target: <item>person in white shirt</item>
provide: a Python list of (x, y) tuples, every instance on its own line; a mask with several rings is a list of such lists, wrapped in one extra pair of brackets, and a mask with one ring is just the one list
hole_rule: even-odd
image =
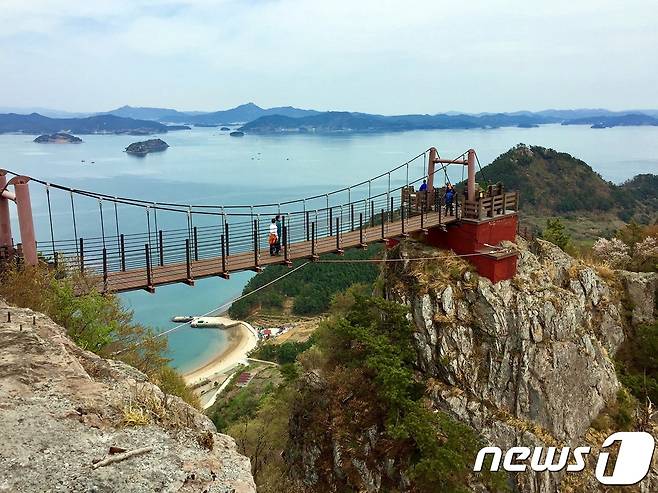
[(269, 227), (269, 233), (268, 240), (271, 257), (272, 256), (276, 255), (277, 251), (277, 247), (279, 239), (278, 236), (278, 229), (276, 223), (276, 219), (273, 218)]

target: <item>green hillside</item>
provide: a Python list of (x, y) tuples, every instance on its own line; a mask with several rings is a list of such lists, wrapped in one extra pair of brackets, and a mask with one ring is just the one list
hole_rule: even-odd
[[(244, 319), (258, 309), (282, 311), (287, 303), (292, 303), (292, 313), (296, 315), (315, 315), (325, 312), (329, 307), (333, 295), (343, 291), (355, 283), (373, 284), (380, 272), (379, 265), (375, 263), (318, 263), (302, 269), (253, 295), (233, 303), (229, 310), (229, 315), (236, 319)], [(289, 272), (289, 268), (282, 265), (274, 265), (268, 267), (249, 281), (243, 290), (243, 295), (248, 293)], [(343, 256), (332, 254), (323, 255), (322, 259), (360, 260), (381, 257), (383, 248), (381, 244), (374, 244), (364, 250), (358, 249), (347, 250)], [(293, 267), (301, 266), (306, 260), (293, 261)]]
[(632, 219), (646, 224), (655, 222), (658, 217), (658, 176), (649, 174), (639, 175), (620, 186), (606, 181), (585, 162), (566, 153), (538, 146), (529, 146), (519, 144), (497, 158), (475, 176), (479, 184), (502, 182), (507, 190), (518, 190), (521, 194), (521, 211), (524, 216), (535, 217), (563, 216), (570, 217), (589, 217), (597, 219), (628, 221)]

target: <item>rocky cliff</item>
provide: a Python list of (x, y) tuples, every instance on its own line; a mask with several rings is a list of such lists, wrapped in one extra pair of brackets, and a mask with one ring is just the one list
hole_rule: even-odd
[[(506, 450), (513, 446), (591, 446), (595, 451), (607, 435), (603, 425), (593, 426), (594, 421), (604, 422), (618, 405), (620, 387), (612, 357), (636, 324), (655, 321), (657, 276), (592, 267), (570, 257), (553, 244), (539, 240), (529, 244), (520, 238), (515, 246), (520, 252), (516, 278), (494, 284), (476, 274), (464, 261), (453, 257), (420, 262), (412, 261), (389, 263), (383, 274), (385, 297), (408, 306), (414, 328), (413, 337), (418, 378), (427, 384), (429, 405), (436, 411), (446, 412), (474, 429), (486, 443)], [(390, 490), (382, 485), (395, 485), (395, 490), (413, 491), (413, 486), (400, 470), (401, 459), (381, 445), (387, 441), (382, 427), (374, 426), (348, 438), (336, 425), (341, 420), (335, 419), (322, 435), (309, 434), (309, 416), (314, 416), (301, 402), (291, 420), (291, 434), (296, 449), (289, 453), (295, 474), (310, 488), (319, 486), (338, 491), (347, 477), (356, 489), (371, 492)], [(566, 491), (601, 491), (593, 475), (593, 464), (589, 462), (585, 474), (519, 472), (508, 477), (512, 490), (532, 493)], [(414, 242), (405, 242), (388, 254), (402, 259), (447, 255)], [(312, 371), (304, 377), (304, 387), (323, 397), (328, 407), (332, 397), (322, 393), (327, 384), (322, 375)], [(657, 491), (658, 477), (654, 470), (636, 487), (639, 492)], [(486, 491), (477, 481), (468, 486), (472, 491)], [(346, 424), (360, 417), (344, 416)], [(650, 423), (647, 431), (655, 431)]]
[(130, 492), (161, 491), (242, 493), (255, 492), (248, 459), (238, 454), (231, 438), (217, 433), (208, 418), (178, 398), (165, 394), (139, 371), (120, 362), (103, 359), (78, 347), (65, 335), (65, 331), (43, 315), (9, 306), (0, 299), (0, 421), (0, 491), (63, 491)]
[[(518, 274), (514, 279), (495, 284), (468, 271), (459, 276), (446, 277), (444, 272), (403, 263), (387, 273), (387, 296), (408, 305), (417, 330), (415, 336), (419, 365), (425, 375), (435, 379), (431, 394), (435, 407), (449, 410), (481, 433), (487, 441), (504, 449), (517, 445), (578, 446), (595, 437), (587, 435), (595, 418), (616, 401), (619, 385), (611, 357), (624, 341), (626, 331), (635, 323), (654, 321), (658, 280), (655, 274), (601, 271), (605, 278), (594, 268), (575, 260), (553, 244), (540, 240), (528, 244), (519, 238)], [(521, 491), (540, 492), (558, 491), (561, 476), (551, 473), (518, 475), (515, 480)], [(643, 491), (655, 491), (656, 477), (643, 483)], [(415, 256), (403, 247), (397, 254), (403, 256)], [(627, 305), (633, 308), (627, 315)]]

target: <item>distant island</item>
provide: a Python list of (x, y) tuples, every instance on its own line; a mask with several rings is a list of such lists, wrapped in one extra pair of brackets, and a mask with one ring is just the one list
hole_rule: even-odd
[(639, 113), (629, 113), (631, 114), (617, 115), (609, 115), (580, 118), (569, 120), (562, 122), (562, 125), (591, 125), (591, 128), (610, 128), (618, 126), (658, 126), (658, 118)]
[(418, 130), (453, 129), (492, 129), (506, 127), (531, 128), (547, 124), (578, 125), (588, 125), (594, 128), (606, 128), (618, 126), (658, 126), (658, 110), (638, 110), (612, 111), (604, 109), (588, 109), (525, 111), (490, 113), (468, 113), (452, 112), (433, 114), (417, 114), (385, 115), (340, 111), (319, 111), (288, 106), (267, 108), (262, 108), (252, 102), (229, 109), (211, 112), (183, 112), (172, 109), (124, 106), (108, 112), (62, 118), (50, 118), (39, 113), (23, 114), (12, 113), (0, 114), (0, 133), (11, 133), (46, 134), (62, 132), (80, 134), (119, 134), (142, 135), (162, 134), (169, 131), (190, 129), (190, 125), (197, 127), (221, 127), (222, 131), (228, 132), (238, 124), (242, 125), (237, 131), (260, 134), (317, 133), (376, 133)]
[(127, 153), (138, 156), (146, 156), (148, 153), (165, 151), (169, 146), (166, 142), (159, 138), (157, 139), (150, 139), (146, 141), (131, 143), (125, 150)]
[(445, 114), (433, 115), (405, 115), (389, 116), (347, 112), (322, 112), (314, 115), (296, 118), (274, 115), (261, 117), (242, 126), (239, 130), (262, 134), (281, 133), (371, 133), (428, 129), (462, 129), (495, 128), (521, 125), (526, 126), (559, 122), (553, 118), (534, 115), (513, 115), (501, 113), (497, 114), (469, 115), (464, 114), (450, 115)]
[(78, 144), (83, 142), (83, 140), (73, 135), (66, 133), (60, 132), (58, 133), (48, 134), (44, 134), (39, 136), (35, 138), (33, 142), (38, 143), (51, 143), (62, 144), (69, 143)]
[(0, 133), (51, 134), (55, 133), (88, 134), (115, 134), (148, 135), (176, 130), (190, 129), (190, 127), (181, 125), (170, 126), (154, 121), (138, 120), (110, 115), (100, 115), (82, 118), (49, 118), (36, 113), (25, 115), (10, 113), (8, 114), (0, 114)]
[(447, 129), (489, 129), (505, 127), (535, 128), (542, 124), (560, 123), (564, 125), (597, 124), (604, 122), (606, 127), (625, 125), (658, 125), (658, 118), (644, 114), (630, 115), (613, 115), (566, 119), (556, 116), (525, 112), (515, 113), (488, 113), (476, 115), (460, 114), (416, 115), (403, 115), (389, 116), (347, 112), (322, 112), (314, 115), (296, 118), (277, 115), (263, 116), (242, 126), (239, 130), (262, 134), (313, 133), (373, 133), (416, 130)]

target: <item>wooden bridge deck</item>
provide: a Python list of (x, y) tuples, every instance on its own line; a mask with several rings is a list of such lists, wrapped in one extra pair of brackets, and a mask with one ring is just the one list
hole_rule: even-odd
[[(280, 256), (270, 256), (267, 250), (260, 252), (257, 265), (253, 251), (228, 255), (225, 260), (226, 270), (223, 270), (222, 256), (190, 262), (188, 275), (188, 262), (180, 262), (152, 267), (149, 274), (146, 267), (117, 272), (108, 273), (106, 280), (101, 279), (98, 287), (100, 291), (122, 292), (143, 289), (153, 291), (156, 286), (178, 283), (193, 284), (195, 279), (219, 276), (226, 277), (229, 273), (250, 270), (255, 270), (270, 265), (287, 263), (282, 251)], [(364, 245), (403, 235), (401, 220), (385, 223), (383, 238), (381, 224), (362, 228), (362, 232), (358, 229), (341, 233), (339, 240), (340, 249), (360, 247), (362, 237)], [(288, 248), (288, 260), (303, 259), (337, 251), (336, 236), (316, 238), (314, 249), (311, 241), (303, 241), (290, 244)], [(420, 215), (405, 218), (404, 232), (408, 234), (420, 232), (424, 229), (456, 222), (455, 216), (438, 214), (438, 212), (427, 212), (422, 219)]]

